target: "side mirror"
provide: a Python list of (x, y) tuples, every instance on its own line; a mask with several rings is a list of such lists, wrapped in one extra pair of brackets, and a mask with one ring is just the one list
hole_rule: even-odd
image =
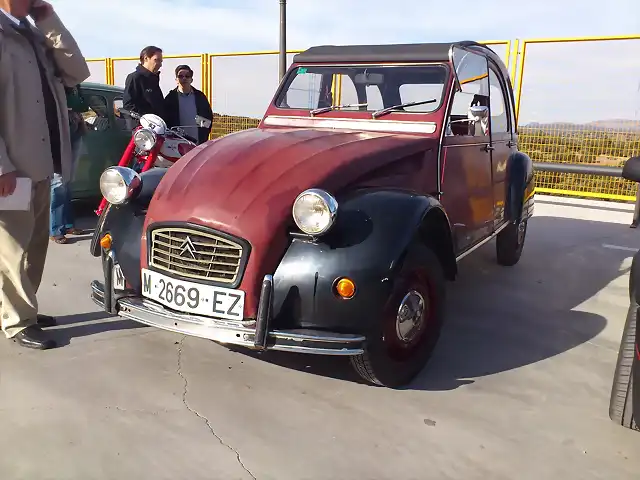
[(369, 85), (384, 85), (384, 75), (380, 73), (370, 73), (366, 72), (364, 73), (359, 73), (355, 75), (354, 80), (354, 84)]
[(636, 182), (640, 182), (640, 156), (628, 158), (623, 167), (622, 174), (622, 178), (632, 181)]
[(486, 106), (471, 106), (469, 109), (469, 115), (476, 121), (478, 121), (482, 119), (486, 119), (489, 115), (489, 108)]

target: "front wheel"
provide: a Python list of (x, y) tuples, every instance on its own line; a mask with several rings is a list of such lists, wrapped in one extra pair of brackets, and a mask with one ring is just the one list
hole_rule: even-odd
[(419, 243), (414, 243), (410, 248), (394, 281), (392, 292), (374, 329), (372, 334), (368, 336), (364, 353), (350, 358), (351, 362), (357, 373), (368, 382), (387, 387), (399, 387), (407, 384), (425, 367), (436, 345), (444, 319), (445, 289), (445, 280), (441, 264), (437, 256), (427, 247)]
[(523, 220), (517, 224), (511, 223), (497, 235), (496, 244), (497, 261), (499, 265), (508, 266), (512, 266), (518, 263), (522, 253), (526, 236), (527, 226), (527, 220)]
[(625, 427), (630, 429), (639, 430), (634, 417), (633, 406), (633, 381), (634, 359), (636, 352), (636, 340), (637, 306), (635, 300), (632, 299), (628, 312), (623, 332), (616, 365), (610, 397), (609, 415), (612, 421)]

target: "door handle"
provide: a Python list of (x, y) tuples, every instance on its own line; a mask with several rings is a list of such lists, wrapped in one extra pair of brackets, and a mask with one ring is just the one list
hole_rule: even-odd
[(488, 152), (495, 150), (495, 147), (492, 146), (487, 144), (488, 145), (484, 145), (482, 148), (483, 151)]

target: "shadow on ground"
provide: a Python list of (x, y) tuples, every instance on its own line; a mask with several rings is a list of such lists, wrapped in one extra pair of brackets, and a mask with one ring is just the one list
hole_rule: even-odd
[(144, 325), (130, 320), (119, 317), (115, 317), (103, 311), (60, 316), (56, 317), (59, 326), (47, 329), (59, 346), (67, 346), (73, 338), (85, 337), (112, 331), (119, 331), (136, 329), (141, 328), (149, 328)]
[[(603, 289), (616, 278), (629, 272), (620, 265), (631, 253), (602, 249), (602, 244), (629, 234), (628, 225), (553, 217), (534, 217), (530, 221), (526, 243), (521, 261), (515, 267), (500, 267), (496, 262), (494, 241), (460, 261), (458, 280), (448, 284), (447, 320), (437, 348), (428, 365), (409, 388), (420, 390), (449, 390), (472, 383), (474, 378), (483, 377), (529, 365), (566, 352), (596, 337), (606, 327), (606, 319), (599, 315), (574, 309)], [(346, 358), (269, 352), (260, 354), (238, 350), (286, 368), (361, 383)]]

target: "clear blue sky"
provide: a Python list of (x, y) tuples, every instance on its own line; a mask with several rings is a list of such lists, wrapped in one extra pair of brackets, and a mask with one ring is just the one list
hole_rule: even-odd
[[(476, 0), (438, 1), (428, 0), (288, 0), (288, 49), (302, 49), (315, 44), (390, 43), (442, 41), (465, 39), (484, 40), (640, 34), (640, 0), (540, 0), (536, 1)], [(87, 57), (135, 56), (147, 44), (157, 44), (168, 54), (270, 50), (278, 49), (279, 0), (50, 0), (79, 42)], [(624, 118), (640, 120), (640, 41), (560, 46), (532, 46), (527, 66), (523, 94), (522, 121), (566, 120), (571, 121), (587, 121), (605, 118)], [(219, 105), (240, 113), (249, 109), (261, 112), (277, 79), (277, 61), (243, 59), (218, 67), (219, 85), (215, 92)], [(166, 64), (163, 86), (171, 87), (170, 67), (178, 63), (171, 61)], [(260, 77), (265, 78), (261, 93), (252, 92), (249, 100), (242, 85), (252, 85), (254, 90), (260, 89)], [(133, 65), (126, 64), (116, 69), (116, 80), (123, 79), (124, 71)], [(561, 100), (565, 103), (560, 112), (556, 102)]]

